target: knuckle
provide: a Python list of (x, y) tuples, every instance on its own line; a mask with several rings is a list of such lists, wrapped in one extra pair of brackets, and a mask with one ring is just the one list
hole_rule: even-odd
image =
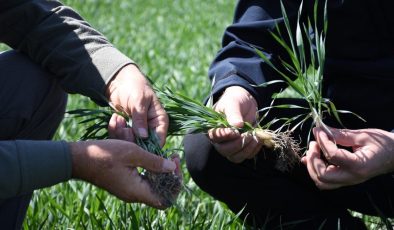
[(226, 135), (226, 131), (228, 130), (225, 129), (218, 129), (218, 135), (222, 136)]
[(327, 161), (331, 163), (332, 162), (337, 160), (338, 158), (335, 154), (325, 153), (324, 156)]
[(208, 135), (210, 139), (215, 140), (217, 135), (217, 129), (212, 129), (208, 131)]
[(132, 120), (134, 124), (140, 124), (145, 123), (145, 120), (143, 116), (137, 115), (139, 116), (134, 116), (133, 115)]

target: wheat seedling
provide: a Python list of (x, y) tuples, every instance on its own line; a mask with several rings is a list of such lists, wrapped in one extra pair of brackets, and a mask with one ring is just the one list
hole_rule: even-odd
[(170, 119), (169, 133), (172, 135), (183, 135), (187, 132), (192, 133), (207, 133), (209, 130), (219, 128), (230, 128), (237, 129), (240, 133), (248, 132), (267, 149), (277, 154), (277, 161), (275, 167), (281, 171), (286, 171), (290, 169), (299, 162), (299, 154), (300, 150), (298, 144), (291, 136), (291, 132), (287, 130), (282, 132), (284, 125), (282, 125), (279, 129), (273, 130), (270, 129), (271, 125), (283, 119), (277, 119), (266, 122), (264, 122), (265, 116), (261, 118), (256, 126), (251, 125), (250, 123), (246, 122), (242, 128), (234, 127), (229, 124), (224, 113), (215, 111), (212, 104), (212, 97), (210, 97), (206, 105), (198, 101), (169, 89), (164, 90), (157, 90), (159, 96)]
[[(281, 0), (281, 9), (286, 30), (290, 45), (288, 45), (278, 26), (276, 30), (278, 34), (271, 32), (271, 34), (276, 41), (286, 52), (291, 62), (290, 63), (279, 57), (281, 66), (286, 72), (277, 67), (273, 63), (265, 53), (256, 48), (255, 50), (262, 59), (285, 80), (277, 80), (265, 83), (259, 86), (267, 87), (267, 85), (279, 82), (283, 82), (287, 83), (288, 87), (307, 103), (308, 107), (290, 104), (273, 106), (261, 109), (261, 111), (267, 110), (273, 108), (282, 108), (286, 109), (290, 108), (302, 109), (306, 111), (305, 113), (288, 120), (292, 122), (296, 120), (301, 120), (293, 126), (292, 131), (306, 122), (309, 118), (313, 120), (311, 130), (314, 126), (322, 128), (328, 135), (332, 137), (332, 133), (323, 121), (324, 115), (327, 114), (334, 116), (338, 123), (343, 126), (339, 116), (340, 113), (350, 113), (363, 120), (361, 117), (347, 110), (337, 110), (333, 102), (329, 99), (323, 97), (322, 86), (325, 58), (325, 43), (328, 24), (327, 19), (327, 1), (324, 6), (323, 25), (323, 29), (319, 32), (317, 24), (318, 19), (317, 17), (318, 5), (316, 0), (314, 7), (314, 25), (308, 18), (307, 25), (301, 22), (301, 16), (303, 3), (301, 3), (298, 12), (295, 34), (295, 38), (284, 6)], [(306, 50), (310, 50), (308, 55)], [(274, 98), (278, 96), (277, 93)]]

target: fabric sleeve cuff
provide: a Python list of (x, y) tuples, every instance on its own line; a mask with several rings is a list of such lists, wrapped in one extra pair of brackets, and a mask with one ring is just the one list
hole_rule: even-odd
[(214, 86), (212, 91), (212, 95), (214, 100), (214, 102), (216, 102), (225, 89), (231, 86), (239, 86), (244, 88), (245, 89), (254, 97), (258, 104), (258, 105), (260, 109), (261, 103), (262, 105), (261, 100), (256, 90), (252, 85), (252, 83), (251, 83), (237, 75), (234, 74), (227, 77), (218, 81)]
[[(132, 60), (115, 48), (111, 46), (101, 48), (92, 55), (92, 64), (84, 71), (86, 74), (98, 72), (98, 74), (102, 77), (103, 81), (98, 81), (90, 83), (91, 87), (85, 90), (90, 98), (98, 104), (102, 106), (107, 106), (107, 100), (105, 97), (105, 93), (107, 85), (111, 80), (119, 71), (120, 69), (129, 64), (133, 64), (136, 65), (133, 60)], [(89, 69), (93, 67), (95, 69)], [(96, 91), (99, 90), (99, 92)]]
[(95, 52), (92, 58), (93, 65), (95, 66), (102, 77), (105, 83), (106, 84), (110, 83), (109, 82), (113, 77), (120, 69), (126, 65), (131, 64), (135, 64), (133, 60), (132, 60), (122, 53), (117, 49), (113, 47), (105, 47)]

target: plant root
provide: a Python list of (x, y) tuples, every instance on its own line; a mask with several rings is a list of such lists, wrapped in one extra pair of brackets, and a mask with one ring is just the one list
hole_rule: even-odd
[(298, 142), (291, 136), (291, 131), (277, 132), (265, 129), (257, 129), (253, 131), (253, 135), (257, 137), (258, 140), (262, 143), (264, 147), (271, 150), (277, 154), (276, 159), (275, 168), (282, 172), (287, 172), (294, 168), (295, 165), (299, 164), (301, 159), (300, 155), (301, 149)]
[(148, 171), (144, 172), (144, 177), (148, 182), (150, 184), (153, 191), (156, 194), (160, 197), (161, 202), (163, 206), (168, 207), (172, 206), (175, 202), (180, 191), (181, 191), (182, 185), (182, 178), (174, 173), (159, 173)]

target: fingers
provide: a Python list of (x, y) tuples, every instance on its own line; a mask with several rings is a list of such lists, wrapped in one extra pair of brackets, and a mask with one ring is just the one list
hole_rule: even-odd
[[(155, 193), (148, 181), (143, 178), (142, 177), (135, 168), (124, 168), (120, 174), (120, 177), (115, 185), (119, 185), (119, 188), (111, 187), (115, 194), (121, 199), (127, 202), (132, 202), (143, 203), (147, 205), (155, 208), (162, 209), (166, 208), (165, 204), (162, 203), (159, 195)], [(124, 191), (124, 193), (119, 193), (119, 191)], [(129, 176), (123, 176), (127, 174)]]
[(166, 140), (167, 132), (169, 124), (169, 120), (168, 116), (166, 112), (163, 108), (156, 96), (155, 96), (153, 100), (153, 106), (151, 106), (148, 112), (148, 127), (153, 129), (156, 133), (159, 139), (161, 148), (163, 146), (164, 146)]
[(235, 140), (224, 142), (219, 143), (221, 144), (215, 144), (215, 148), (216, 146), (218, 150), (226, 156), (231, 156), (239, 152), (245, 148), (253, 139), (252, 135), (251, 135), (247, 133), (242, 133), (239, 138), (236, 138)]
[(134, 142), (134, 135), (131, 128), (128, 128), (126, 124), (126, 120), (121, 116), (115, 113), (111, 116), (110, 122), (109, 120), (108, 130), (109, 138), (114, 139), (118, 139), (127, 141)]
[[(362, 144), (362, 138), (360, 138), (360, 132), (359, 130), (339, 129), (328, 127), (327, 126), (326, 134), (333, 138), (337, 144), (344, 146), (350, 147), (360, 145)], [(319, 128), (314, 128), (314, 132), (316, 131), (315, 130), (320, 132), (325, 130)]]
[[(149, 134), (148, 128), (154, 129), (160, 137), (162, 144), (164, 144), (168, 125), (168, 119), (155, 94), (148, 81), (138, 68), (136, 65), (125, 65), (110, 82), (106, 93), (109, 100), (114, 107), (130, 116), (132, 118), (133, 126), (133, 132), (141, 138), (147, 138)], [(160, 122), (157, 121), (158, 118)]]
[(150, 105), (145, 103), (136, 103), (131, 111), (131, 115), (133, 124), (133, 129), (136, 134), (142, 138), (147, 138), (148, 136), (148, 126), (147, 117), (148, 109)]
[(171, 160), (176, 164), (176, 168), (174, 172), (178, 177), (182, 179), (183, 178), (180, 164), (180, 158), (178, 154), (174, 154), (170, 156)]
[[(146, 180), (140, 177), (140, 179), (135, 181), (138, 183), (131, 187), (132, 190), (133, 188), (133, 194), (137, 194), (138, 198), (138, 202), (144, 203), (150, 206), (157, 208), (163, 209), (168, 207), (168, 204), (162, 202), (162, 197), (154, 191), (152, 189), (152, 185), (148, 183), (147, 182)], [(175, 154), (174, 153), (171, 157), (170, 156), (171, 160), (167, 160), (171, 162), (175, 165), (175, 169), (173, 171), (178, 177), (179, 180), (182, 181), (182, 175), (180, 165), (180, 160), (179, 155)], [(179, 187), (179, 189), (175, 195), (180, 192), (181, 187)], [(152, 170), (147, 169), (150, 171)]]
[(244, 161), (246, 159), (250, 159), (254, 157), (259, 151), (261, 148), (261, 143), (259, 143), (257, 139), (253, 138), (253, 135), (252, 135), (248, 133), (243, 133), (237, 138), (231, 141), (223, 142), (218, 144), (214, 144), (215, 147), (218, 152), (232, 162), (236, 163), (240, 163)]
[(128, 172), (123, 172), (122, 175), (128, 174), (128, 177), (121, 177), (123, 180), (120, 185), (125, 185), (125, 192), (124, 197), (119, 197), (129, 202), (134, 202), (143, 203), (156, 208), (160, 208), (162, 205), (159, 198), (153, 191), (151, 187), (147, 181), (143, 179), (135, 168), (125, 168), (123, 169)]
[(172, 172), (176, 169), (176, 165), (177, 164), (172, 161), (159, 156), (152, 153), (150, 153), (139, 147), (135, 145), (133, 147), (129, 148), (130, 153), (127, 156), (126, 162), (128, 162), (134, 167), (141, 167), (148, 170), (155, 172)]
[(313, 131), (317, 141), (327, 161), (331, 164), (347, 168), (352, 167), (357, 161), (358, 160), (356, 155), (344, 149), (340, 148), (337, 147), (336, 143), (333, 142), (328, 136), (326, 132), (321, 129), (317, 128), (313, 130)]
[(312, 141), (309, 146), (309, 148), (307, 152), (307, 154), (303, 159), (302, 161), (307, 167), (308, 172), (311, 178), (319, 189), (332, 189), (336, 186), (325, 182), (321, 180), (327, 169), (327, 167), (325, 163), (320, 157), (320, 151), (319, 147), (317, 143)]
[(220, 143), (233, 140), (240, 137), (241, 134), (240, 134), (238, 130), (231, 128), (218, 128), (216, 129), (212, 129), (208, 131), (208, 136), (211, 141), (216, 143)]
[(332, 189), (338, 188), (346, 185), (355, 184), (355, 176), (344, 168), (333, 165), (328, 164), (322, 159), (319, 146), (316, 142), (312, 141), (309, 146), (306, 156), (302, 158), (302, 162), (307, 168), (309, 174), (311, 178), (315, 183), (318, 188), (323, 190)]
[(133, 102), (137, 102), (133, 105), (128, 105), (131, 110), (130, 114), (131, 114), (133, 125), (132, 125), (134, 133), (142, 138), (147, 138), (149, 134), (148, 129), (154, 130), (158, 137), (160, 142), (160, 146), (164, 146), (166, 138), (169, 122), (168, 116), (155, 95), (151, 89), (146, 90), (150, 92), (144, 92), (144, 96)]

